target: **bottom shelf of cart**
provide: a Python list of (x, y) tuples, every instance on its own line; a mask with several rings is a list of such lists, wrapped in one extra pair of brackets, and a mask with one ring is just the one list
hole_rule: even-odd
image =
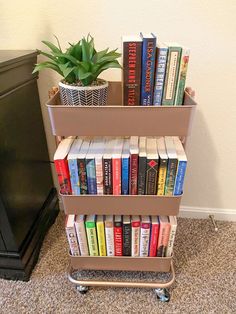
[(119, 257), (117, 256), (113, 257), (105, 256), (74, 256), (70, 255), (71, 265), (73, 269), (94, 270), (101, 270), (138, 271), (146, 271), (165, 272), (169, 272), (172, 259), (172, 257), (133, 257), (125, 256)]

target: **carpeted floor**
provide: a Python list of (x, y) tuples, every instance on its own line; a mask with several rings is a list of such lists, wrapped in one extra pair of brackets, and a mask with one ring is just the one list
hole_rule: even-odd
[[(67, 246), (64, 230), (64, 217), (61, 213), (56, 222), (52, 227), (45, 240), (42, 248), (39, 261), (29, 282), (16, 282), (4, 280), (0, 280), (0, 312), (5, 314), (38, 313), (169, 313), (218, 313), (223, 314), (236, 313), (236, 260), (235, 256), (236, 224), (224, 222), (218, 222), (219, 232), (215, 233), (209, 220), (178, 219), (178, 231), (175, 246), (175, 253), (176, 281), (170, 290), (171, 298), (170, 303), (162, 303), (157, 300), (153, 290), (145, 289), (110, 288), (91, 288), (86, 295), (79, 294), (71, 283), (67, 280), (66, 271), (68, 265)], [(158, 275), (151, 273), (142, 274), (138, 273), (129, 273), (107, 272), (108, 277), (136, 278), (152, 280), (159, 279)], [(99, 272), (97, 276), (105, 276), (105, 272)], [(95, 277), (95, 272), (90, 272), (90, 276)], [(88, 276), (88, 272), (83, 272), (83, 276)], [(161, 275), (162, 278), (168, 275)]]

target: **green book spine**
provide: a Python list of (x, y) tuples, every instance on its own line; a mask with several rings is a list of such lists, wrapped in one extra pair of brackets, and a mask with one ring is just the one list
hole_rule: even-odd
[(175, 105), (183, 105), (184, 92), (188, 66), (189, 61), (190, 49), (186, 48), (183, 48), (182, 50), (181, 63), (180, 61), (179, 77), (176, 92)]
[(98, 249), (97, 238), (96, 231), (96, 227), (95, 222), (89, 221), (88, 221), (85, 223), (86, 227), (86, 231), (88, 243), (89, 249), (89, 255), (92, 256), (99, 256)]

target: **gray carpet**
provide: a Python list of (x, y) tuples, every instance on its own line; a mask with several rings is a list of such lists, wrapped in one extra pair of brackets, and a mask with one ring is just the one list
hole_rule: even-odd
[[(222, 313), (236, 313), (236, 261), (235, 257), (236, 224), (218, 221), (219, 233), (214, 232), (210, 221), (206, 220), (179, 219), (178, 231), (175, 246), (175, 253), (176, 281), (170, 290), (171, 298), (169, 303), (158, 302), (153, 290), (145, 289), (109, 288), (93, 288), (85, 295), (79, 294), (71, 283), (67, 280), (66, 271), (68, 265), (67, 250), (67, 244), (64, 232), (64, 217), (61, 213), (56, 222), (52, 227), (45, 240), (42, 248), (39, 261), (29, 282), (16, 282), (4, 280), (0, 280), (0, 313), (97, 313)], [(147, 280), (165, 279), (167, 275), (158, 275), (151, 273), (144, 274), (140, 273), (112, 272), (90, 272), (90, 276), (122, 278)], [(83, 276), (88, 277), (89, 272), (83, 272)]]

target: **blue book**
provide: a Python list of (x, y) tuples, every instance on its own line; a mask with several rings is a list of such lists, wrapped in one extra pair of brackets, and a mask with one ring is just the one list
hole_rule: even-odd
[(156, 43), (156, 37), (152, 33), (148, 34), (144, 34), (140, 33), (140, 35), (143, 41), (142, 52), (141, 83), (141, 105), (146, 106), (154, 105), (153, 104), (153, 91), (154, 79), (155, 65)]
[(166, 68), (168, 53), (168, 46), (164, 44), (159, 44), (161, 45), (157, 45), (157, 55), (156, 70), (154, 87), (153, 104), (153, 105), (158, 106), (162, 104), (162, 98), (164, 87), (164, 82), (165, 78)]
[(183, 192), (183, 187), (186, 170), (187, 164), (187, 158), (184, 149), (180, 140), (179, 137), (172, 137), (174, 138), (174, 142), (176, 149), (178, 161), (178, 165), (175, 182), (174, 191), (173, 195), (181, 195)]
[(85, 159), (86, 159), (86, 166), (87, 182), (88, 194), (97, 194), (97, 190), (96, 173), (95, 156), (94, 151), (94, 147), (95, 145), (94, 140), (91, 144)]
[(121, 183), (121, 194), (124, 195), (129, 195), (129, 170), (130, 156), (129, 139), (125, 139), (124, 142), (121, 158), (122, 159)]
[(78, 167), (77, 163), (77, 159), (79, 151), (83, 141), (81, 140), (83, 139), (75, 139), (68, 154), (67, 160), (68, 158), (68, 164), (70, 175), (70, 179), (72, 190), (72, 194), (75, 195), (80, 195), (80, 184)]

